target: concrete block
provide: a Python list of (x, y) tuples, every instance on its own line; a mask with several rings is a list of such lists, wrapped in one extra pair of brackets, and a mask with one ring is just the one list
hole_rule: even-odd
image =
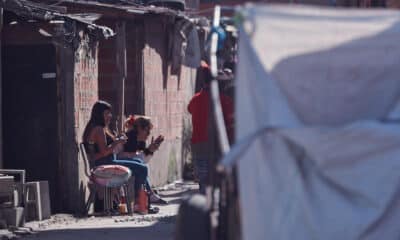
[(3, 220), (1, 215), (0, 217), (0, 229), (7, 229), (7, 224), (5, 220), (4, 218)]
[(25, 184), (25, 189), (26, 199), (25, 203), (26, 209), (26, 221), (37, 220), (42, 220), (50, 218), (51, 214), (49, 191), (48, 181), (39, 181), (37, 182), (29, 182)]
[(14, 187), (14, 177), (12, 176), (0, 176), (0, 187), (1, 185), (0, 192), (0, 196), (11, 196), (13, 195)]
[(19, 227), (23, 226), (25, 222), (24, 213), (24, 208), (22, 207), (16, 207), (12, 208), (6, 208), (0, 209), (1, 214), (3, 221), (4, 219), (8, 227), (12, 226)]

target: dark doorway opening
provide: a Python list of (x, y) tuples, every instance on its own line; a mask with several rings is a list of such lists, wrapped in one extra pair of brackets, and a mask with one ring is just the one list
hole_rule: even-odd
[(26, 170), (27, 181), (34, 181), (45, 180), (49, 182), (49, 187), (52, 212), (59, 211), (56, 196), (59, 195), (57, 191), (58, 183), (59, 151), (57, 98), (56, 51), (54, 46), (50, 44), (45, 44), (41, 45), (2, 45), (2, 85), (3, 149), (4, 168), (22, 169)]

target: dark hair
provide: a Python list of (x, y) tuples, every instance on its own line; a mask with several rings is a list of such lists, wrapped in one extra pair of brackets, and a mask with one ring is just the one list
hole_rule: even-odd
[(140, 116), (136, 118), (133, 123), (133, 131), (136, 133), (138, 133), (139, 128), (143, 129), (148, 127), (152, 126), (152, 124), (150, 118), (144, 116)]
[(85, 142), (87, 139), (91, 130), (95, 127), (98, 126), (105, 127), (104, 116), (104, 111), (109, 110), (111, 111), (112, 108), (110, 104), (104, 101), (99, 100), (93, 105), (91, 113), (90, 119), (85, 128), (82, 139)]
[(212, 80), (212, 78), (211, 71), (209, 67), (201, 66), (199, 70), (202, 73), (200, 73), (204, 80), (205, 85), (206, 84), (209, 84)]
[(236, 70), (236, 63), (233, 61), (226, 61), (223, 65), (224, 70), (226, 68), (231, 69), (233, 74), (235, 74)]

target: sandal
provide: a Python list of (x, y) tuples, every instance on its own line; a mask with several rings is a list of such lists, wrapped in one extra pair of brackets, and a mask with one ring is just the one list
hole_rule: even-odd
[(168, 203), (169, 202), (163, 199), (158, 195), (155, 193), (154, 193), (150, 195), (150, 203), (163, 205), (167, 205)]
[(151, 207), (153, 206), (148, 207), (147, 211), (143, 211), (139, 210), (139, 209), (136, 204), (134, 208), (134, 213), (140, 214), (141, 215), (152, 214), (156, 214), (161, 210), (157, 207)]
[(157, 207), (149, 207), (148, 212), (148, 214), (156, 214), (161, 210)]

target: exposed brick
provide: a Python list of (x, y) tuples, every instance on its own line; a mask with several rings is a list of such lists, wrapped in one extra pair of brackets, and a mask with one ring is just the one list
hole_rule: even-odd
[(96, 52), (97, 50), (97, 46), (87, 46), (88, 43), (85, 41), (81, 41), (78, 49), (79, 53), (84, 53), (82, 54), (76, 54), (76, 58), (74, 76), (74, 85), (75, 107), (74, 105), (75, 113), (75, 121), (77, 129), (77, 134), (79, 139), (84, 127), (90, 116), (91, 108), (94, 103), (98, 98), (98, 64)]
[[(146, 18), (144, 26), (132, 22), (127, 23), (127, 59), (128, 75), (126, 80), (125, 91), (126, 98), (125, 102), (127, 113), (139, 113), (134, 110), (140, 109), (143, 103), (145, 114), (151, 117), (154, 125), (152, 135), (163, 134), (166, 138), (164, 153), (155, 155), (152, 161), (157, 162), (155, 169), (151, 169), (151, 176), (153, 184), (165, 183), (165, 171), (168, 167), (167, 162), (162, 169), (158, 164), (164, 161), (168, 161), (168, 157), (171, 149), (175, 149), (177, 156), (177, 161), (181, 161), (180, 155), (181, 142), (175, 140), (182, 137), (182, 123), (186, 113), (186, 100), (190, 98), (191, 93), (187, 87), (191, 76), (185, 67), (182, 67), (182, 76), (178, 84), (178, 77), (169, 73), (169, 66), (166, 74), (163, 70), (164, 65), (169, 62), (166, 56), (167, 51), (166, 38), (166, 30), (162, 23), (163, 19), (152, 15), (152, 18)], [(99, 46), (99, 82), (99, 96), (115, 105), (113, 101), (116, 95), (114, 88), (114, 82), (116, 78), (115, 51), (115, 42), (111, 41), (102, 41)], [(159, 171), (163, 177), (157, 176), (153, 179), (155, 171)], [(143, 40), (145, 44), (143, 49), (140, 41)], [(141, 82), (143, 73), (143, 87)], [(141, 99), (143, 93), (145, 99)], [(144, 93), (141, 92), (144, 88)]]

